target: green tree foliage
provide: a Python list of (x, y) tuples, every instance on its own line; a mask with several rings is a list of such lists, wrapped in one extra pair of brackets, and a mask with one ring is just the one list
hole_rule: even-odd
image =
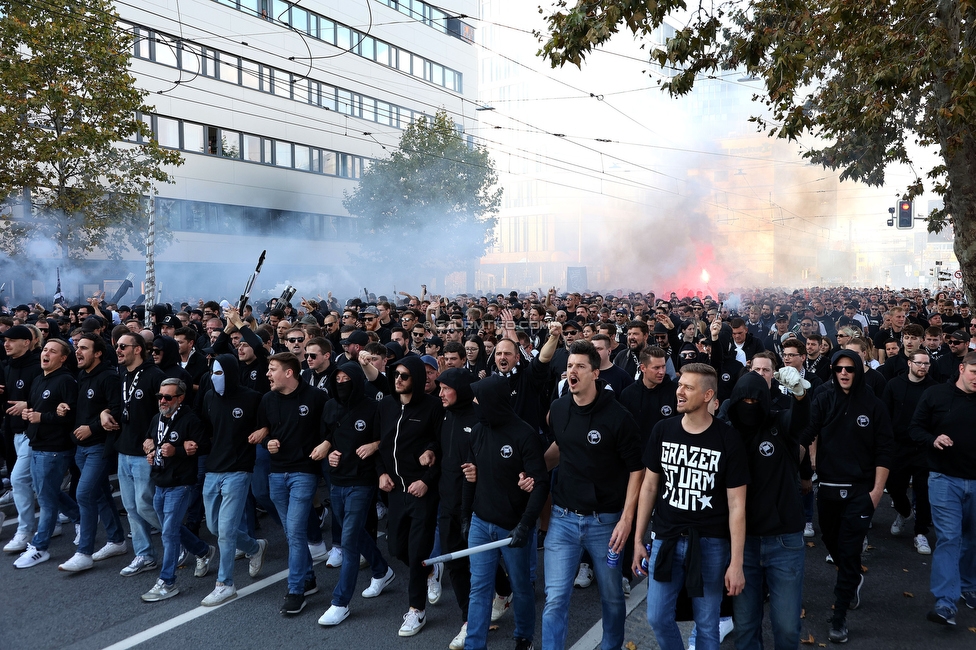
[[(928, 215), (928, 228), (935, 233), (951, 222), (955, 233), (955, 250), (970, 299), (976, 298), (976, 16), (976, 5), (959, 0), (881, 2), (876, 0), (756, 0), (687, 6), (682, 0), (580, 0), (572, 7), (563, 0), (547, 16), (547, 32), (540, 54), (557, 67), (569, 63), (580, 66), (589, 54), (623, 28), (651, 46), (650, 59), (674, 74), (662, 87), (675, 96), (690, 92), (698, 75), (739, 68), (764, 82), (763, 92), (755, 97), (768, 108), (768, 118), (753, 118), (770, 136), (792, 139), (808, 133), (818, 137), (825, 144), (805, 154), (810, 160), (841, 172), (841, 179), (852, 179), (876, 186), (883, 185), (888, 165), (911, 164), (909, 146), (914, 143), (937, 151), (942, 161), (905, 189), (911, 199), (928, 189), (943, 197), (945, 207)], [(652, 34), (670, 15), (680, 16), (673, 24), (685, 25), (662, 45), (655, 45)]]
[[(116, 25), (117, 15), (108, 0), (0, 0), (0, 161), (0, 197), (30, 198), (31, 213), (24, 219), (13, 221), (8, 213), (0, 224), (0, 249), (10, 254), (23, 253), (29, 240), (44, 240), (55, 244), (64, 259), (81, 259), (98, 247), (117, 260), (128, 245), (142, 251), (146, 234), (146, 217), (141, 202), (153, 183), (172, 182), (162, 166), (182, 164), (179, 153), (163, 149), (150, 139), (149, 126), (136, 118), (136, 112), (151, 112), (127, 67), (132, 37)], [(140, 135), (146, 144), (124, 144)]]
[(484, 254), (492, 242), (502, 190), (493, 188), (497, 180), (493, 162), (483, 148), (469, 148), (446, 113), (439, 110), (433, 118), (421, 117), (404, 131), (397, 150), (387, 158), (374, 161), (364, 173), (355, 191), (345, 196), (344, 205), (349, 213), (364, 220), (359, 230), (367, 235), (362, 240), (361, 257), (368, 263), (388, 264), (409, 262), (407, 269), (397, 268), (397, 273), (418, 269), (443, 273), (463, 270)]

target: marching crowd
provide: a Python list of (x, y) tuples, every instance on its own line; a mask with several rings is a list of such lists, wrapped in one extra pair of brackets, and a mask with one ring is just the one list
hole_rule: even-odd
[[(116, 555), (130, 558), (121, 576), (155, 575), (142, 600), (153, 603), (178, 595), (177, 568), (189, 563), (198, 579), (216, 571), (215, 587), (201, 602), (213, 607), (236, 597), (235, 559), (246, 558), (249, 577), (260, 576), (269, 547), (259, 528), (280, 525), (287, 543), (288, 577), (280, 614), (297, 616), (318, 588), (314, 562), (338, 568), (330, 605), (317, 622), (335, 627), (351, 615), (359, 570), (371, 573), (361, 598), (377, 598), (396, 578), (388, 556), (407, 565), (407, 609), (398, 635), (415, 636), (426, 624), (427, 604), (440, 601), (444, 578), (451, 583), (460, 630), (449, 648), (484, 649), (491, 622), (512, 611), (516, 650), (565, 647), (572, 591), (596, 582), (602, 607), (602, 650), (620, 650), (624, 641), (625, 601), (635, 580), (647, 576), (647, 620), (663, 650), (685, 650), (676, 621), (694, 619), (693, 647), (714, 650), (730, 632), (737, 650), (760, 649), (766, 600), (776, 649), (799, 648), (806, 538), (820, 534), (837, 572), (828, 638), (837, 644), (848, 641), (847, 612), (859, 606), (866, 580), (860, 562), (872, 516), (887, 491), (897, 514), (890, 533), (910, 536), (917, 553), (931, 556), (932, 623), (953, 626), (959, 602), (976, 609), (976, 322), (961, 292), (843, 288), (677, 296), (538, 292), (456, 297), (419, 295), (309, 300), (237, 306), (217, 301), (130, 307), (93, 298), (83, 305), (19, 305), (0, 314), (3, 476), (0, 521), (16, 510), (17, 530), (3, 547), (19, 570), (45, 565), (52, 538), (72, 529), (77, 552), (57, 569), (81, 573)], [(424, 559), (511, 538), (509, 544), (426, 567)], [(545, 584), (540, 639), (536, 637), (535, 583)], [(377, 546), (378, 521), (386, 518), (387, 546)], [(115, 475), (123, 509), (112, 498)]]

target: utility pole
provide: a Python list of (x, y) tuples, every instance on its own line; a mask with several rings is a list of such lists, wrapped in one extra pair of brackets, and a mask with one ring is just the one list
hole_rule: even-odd
[(145, 305), (148, 312), (155, 305), (156, 299), (156, 284), (154, 264), (155, 234), (155, 185), (151, 186), (148, 204), (148, 230), (146, 242), (146, 269), (145, 292)]

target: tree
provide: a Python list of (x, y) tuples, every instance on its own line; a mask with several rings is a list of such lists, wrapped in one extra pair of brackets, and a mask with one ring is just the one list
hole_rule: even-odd
[[(148, 125), (136, 116), (153, 110), (143, 104), (145, 93), (135, 88), (128, 66), (133, 36), (117, 26), (118, 17), (109, 0), (45, 0), (38, 2), (0, 0), (0, 149), (0, 197), (19, 197), (30, 213), (20, 220), (5, 216), (0, 231), (0, 249), (10, 254), (23, 254), (31, 240), (45, 240), (54, 244), (65, 261), (81, 259), (98, 247), (117, 260), (128, 245), (140, 251), (145, 247), (146, 219), (143, 201), (154, 183), (172, 182), (162, 166), (183, 164), (178, 152), (164, 150), (152, 139)], [(169, 236), (157, 226), (157, 243)]]
[(493, 188), (497, 180), (494, 164), (485, 149), (467, 145), (446, 112), (438, 111), (433, 118), (420, 117), (403, 132), (398, 149), (385, 159), (374, 161), (364, 173), (355, 191), (345, 196), (344, 205), (349, 213), (364, 220), (359, 231), (364, 233), (360, 257), (370, 264), (390, 265), (398, 263), (396, 273), (408, 272), (415, 268), (429, 272), (444, 273), (463, 270), (485, 253), (492, 242), (502, 190)]
[(842, 171), (841, 177), (880, 187), (884, 182), (886, 168), (893, 164), (911, 164), (910, 144), (936, 148), (942, 161), (905, 189), (905, 198), (920, 196), (927, 187), (942, 198), (944, 207), (928, 214), (928, 230), (935, 233), (951, 223), (955, 233), (954, 246), (969, 299), (976, 298), (976, 113), (976, 5), (958, 0), (885, 2), (837, 0), (756, 0), (696, 5), (689, 13), (683, 0), (580, 0), (569, 10), (564, 0), (547, 17), (548, 34), (540, 52), (555, 67), (570, 63), (580, 66), (588, 54), (623, 28), (644, 40), (670, 16), (683, 11), (682, 27), (661, 46), (651, 46), (650, 60), (673, 70), (674, 76), (661, 86), (673, 96), (690, 92), (698, 75), (739, 68), (764, 82), (763, 92), (755, 96), (768, 110), (768, 118), (752, 118), (770, 136), (792, 139), (811, 133), (825, 143), (803, 155), (827, 168)]

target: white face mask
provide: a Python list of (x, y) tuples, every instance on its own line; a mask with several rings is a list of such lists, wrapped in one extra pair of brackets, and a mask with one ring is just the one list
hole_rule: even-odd
[(223, 396), (226, 386), (224, 372), (218, 360), (214, 360), (211, 376), (211, 380), (215, 391), (220, 395)]

